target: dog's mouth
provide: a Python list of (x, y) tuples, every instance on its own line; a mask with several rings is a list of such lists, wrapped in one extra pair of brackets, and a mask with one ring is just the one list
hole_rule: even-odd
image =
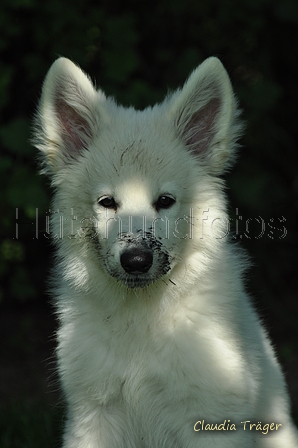
[(127, 287), (131, 289), (138, 288), (145, 288), (154, 283), (154, 282), (158, 279), (151, 276), (130, 275), (125, 275), (120, 278), (118, 276), (118, 280), (119, 280)]
[(121, 284), (127, 288), (133, 289), (138, 288), (145, 288), (151, 285), (157, 281), (163, 274), (159, 273), (156, 275), (152, 274), (154, 273), (138, 274), (134, 273), (128, 274), (123, 271), (123, 269), (121, 273), (117, 270), (112, 270), (108, 269), (108, 273), (114, 278)]

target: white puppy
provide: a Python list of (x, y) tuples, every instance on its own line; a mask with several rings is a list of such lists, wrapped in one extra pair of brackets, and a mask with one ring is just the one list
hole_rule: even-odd
[(229, 242), (228, 219), (221, 175), (234, 161), (236, 141), (241, 129), (235, 100), (227, 73), (217, 58), (209, 58), (194, 71), (182, 89), (167, 97), (162, 104), (140, 111), (119, 106), (100, 91), (96, 91), (89, 78), (69, 60), (61, 58), (54, 63), (46, 77), (36, 121), (36, 145), (43, 154), (43, 171), (49, 174), (55, 191), (51, 227), (57, 247), (57, 260), (53, 275), (53, 287), (60, 324), (58, 335), (58, 362), (60, 376), (68, 407), (68, 419), (64, 436), (64, 448), (298, 448), (298, 438), (290, 416), (289, 401), (283, 376), (269, 341), (243, 287), (242, 276), (247, 262), (236, 245)]

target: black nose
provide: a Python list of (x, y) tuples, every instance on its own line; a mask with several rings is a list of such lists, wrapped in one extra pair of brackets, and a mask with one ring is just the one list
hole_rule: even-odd
[(140, 274), (145, 273), (149, 270), (152, 265), (153, 260), (153, 256), (151, 251), (147, 249), (139, 248), (130, 249), (126, 250), (121, 254), (120, 259), (121, 264), (123, 268), (127, 273), (132, 274)]

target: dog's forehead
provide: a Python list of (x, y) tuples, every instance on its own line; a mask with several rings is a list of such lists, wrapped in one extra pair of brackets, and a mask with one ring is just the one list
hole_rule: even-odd
[(139, 178), (144, 179), (148, 178), (160, 182), (169, 176), (168, 171), (171, 173), (175, 170), (171, 165), (177, 163), (173, 161), (174, 156), (173, 151), (170, 151), (165, 143), (155, 139), (145, 136), (135, 135), (130, 138), (124, 135), (122, 139), (113, 139), (112, 133), (110, 138), (96, 142), (90, 153), (86, 155), (89, 162), (89, 168), (90, 172), (97, 171), (100, 177), (109, 178), (114, 179), (118, 185), (120, 180), (127, 181), (127, 185), (130, 185), (130, 180)]
[(150, 164), (151, 162), (155, 164), (161, 157), (165, 157), (174, 150), (173, 145), (175, 138), (174, 128), (170, 124), (166, 113), (158, 113), (160, 107), (156, 106), (155, 108), (148, 108), (142, 111), (138, 111), (133, 108), (117, 108), (111, 117), (111, 121), (105, 129), (100, 130), (104, 139), (109, 142), (109, 153), (111, 157), (118, 166), (122, 167), (132, 164), (139, 165), (139, 162)]
[[(183, 144), (177, 137), (173, 127), (167, 119), (166, 113), (157, 118), (154, 108), (139, 112), (133, 109), (126, 109), (115, 112), (109, 125), (100, 129), (89, 154), (86, 155), (89, 172), (95, 174), (91, 177), (97, 181), (102, 181), (108, 185), (127, 185), (123, 188), (129, 188), (133, 179), (134, 190), (143, 190), (139, 187), (140, 181), (147, 182), (150, 191), (155, 191), (165, 183), (177, 178), (177, 163), (181, 176), (178, 177), (185, 187), (190, 172), (193, 168), (194, 160), (186, 150)], [(166, 193), (165, 189), (160, 193)]]
[(130, 204), (134, 203), (135, 207), (140, 209), (144, 204), (152, 201), (152, 197), (155, 193), (149, 187), (148, 183), (148, 179), (144, 178), (140, 176), (133, 176), (135, 177), (124, 178), (115, 188), (115, 192), (116, 196), (120, 198), (123, 205)]

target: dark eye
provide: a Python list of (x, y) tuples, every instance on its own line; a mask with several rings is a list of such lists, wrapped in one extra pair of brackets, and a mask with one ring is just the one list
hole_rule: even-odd
[(117, 207), (115, 201), (113, 197), (105, 197), (103, 198), (98, 200), (98, 204), (105, 208), (112, 209), (116, 209)]
[(167, 209), (169, 208), (176, 202), (175, 199), (170, 196), (165, 195), (161, 195), (155, 205), (155, 206), (157, 210), (162, 209)]

